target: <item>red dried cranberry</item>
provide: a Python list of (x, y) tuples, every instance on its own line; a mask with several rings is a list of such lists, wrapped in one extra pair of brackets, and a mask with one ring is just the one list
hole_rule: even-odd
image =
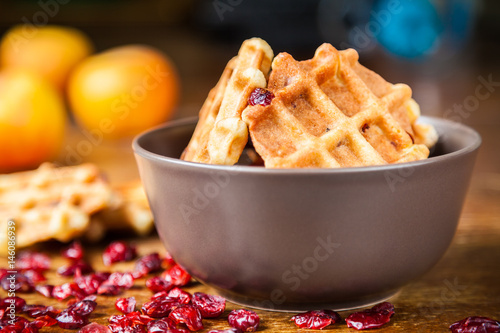
[(34, 284), (41, 282), (46, 281), (46, 279), (42, 272), (43, 271), (31, 270), (32, 269), (23, 271), (23, 275), (27, 278)]
[(3, 289), (7, 291), (11, 292), (15, 291), (21, 293), (29, 293), (33, 291), (34, 287), (31, 281), (21, 273), (12, 273), (14, 274), (9, 274), (5, 276), (0, 280), (0, 284)]
[(25, 327), (22, 331), (22, 333), (38, 333), (39, 331), (35, 324), (30, 323), (29, 324), (25, 326)]
[(240, 329), (236, 328), (228, 328), (230, 329), (218, 330), (211, 330), (206, 333), (242, 333), (242, 331)]
[(81, 301), (76, 303), (68, 307), (67, 311), (70, 311), (75, 314), (81, 316), (87, 316), (94, 311), (97, 305), (98, 304), (94, 301), (88, 300), (83, 300)]
[(203, 326), (201, 312), (194, 305), (186, 304), (182, 304), (177, 307), (170, 312), (169, 317), (177, 324), (183, 323), (187, 326), (189, 330), (193, 331), (197, 331), (203, 329)]
[(129, 289), (134, 285), (134, 278), (132, 274), (133, 273), (127, 272), (113, 272), (108, 278), (105, 282), (105, 283), (113, 285), (120, 288)]
[(94, 273), (86, 275), (74, 277), (74, 281), (87, 295), (96, 294), (100, 285), (105, 281), (106, 281), (108, 277), (107, 276), (105, 277), (97, 273)]
[(175, 322), (171, 319), (167, 317), (149, 322), (147, 326), (148, 332), (148, 333), (159, 332), (163, 333), (164, 332), (169, 329), (177, 328)]
[(165, 297), (163, 298), (155, 299), (150, 301), (143, 304), (142, 308), (142, 312), (147, 315), (151, 317), (156, 318), (166, 317), (170, 313), (172, 309), (180, 305), (179, 299), (175, 298)]
[(37, 285), (34, 287), (37, 292), (44, 296), (48, 298), (51, 298), (54, 287), (53, 285)]
[[(177, 287), (172, 288), (167, 294), (168, 297), (178, 298), (180, 302), (181, 303), (185, 304), (189, 304), (191, 302), (192, 296), (190, 293), (183, 290)], [(157, 295), (159, 295), (159, 293), (155, 294), (152, 298), (153, 298)]]
[(48, 315), (44, 315), (46, 316), (41, 316), (36, 318), (32, 323), (39, 329), (43, 328), (44, 327), (48, 327), (56, 325), (58, 322), (57, 320)]
[(256, 331), (258, 327), (260, 322), (260, 318), (254, 311), (243, 309), (237, 310), (232, 310), (228, 317), (228, 322), (231, 327), (237, 328), (244, 332), (251, 332)]
[(147, 255), (146, 255), (137, 260), (134, 270), (133, 274), (134, 278), (139, 278), (144, 276), (150, 273), (158, 271), (162, 269), (162, 260), (158, 253), (152, 253)]
[(177, 264), (162, 273), (162, 277), (168, 282), (175, 286), (183, 286), (187, 285), (190, 281), (191, 280), (191, 276), (181, 267)]
[(50, 269), (50, 259), (46, 254), (30, 251), (22, 251), (19, 255), (16, 261), (16, 268), (20, 270), (31, 270), (44, 271)]
[[(22, 311), (28, 315), (30, 317), (35, 318), (47, 315), (47, 309), (48, 307), (44, 305), (30, 304), (29, 305), (25, 305), (22, 309)], [(49, 308), (53, 309), (52, 307)]]
[(62, 276), (74, 276), (78, 271), (78, 274), (85, 274), (90, 273), (94, 271), (91, 265), (86, 262), (82, 260), (78, 260), (80, 261), (74, 261), (69, 264), (65, 266), (62, 266), (57, 269), (57, 273)]
[(199, 309), (201, 313), (203, 318), (215, 318), (219, 316), (224, 312), (226, 304), (225, 298), (215, 295), (209, 295), (201, 292), (197, 292), (193, 294), (192, 303)]
[(109, 266), (117, 262), (129, 261), (135, 259), (137, 255), (137, 252), (135, 246), (129, 244), (123, 241), (117, 241), (113, 242), (107, 246), (103, 253), (103, 262), (105, 266)]
[(13, 297), (9, 297), (5, 298), (0, 301), (0, 309), (4, 310), (10, 307), (12, 307), (12, 304), (14, 304), (15, 312), (18, 313), (23, 310), (24, 306), (26, 305), (26, 301), (20, 297), (14, 296)]
[(166, 252), (165, 256), (163, 260), (164, 264), (166, 267), (171, 266), (176, 264), (175, 260), (173, 258), (170, 254), (171, 253)]
[(135, 297), (130, 297), (128, 298), (118, 298), (115, 303), (115, 308), (119, 311), (126, 314), (130, 313), (135, 311), (136, 304), (136, 300)]
[(81, 330), (77, 333), (111, 333), (110, 329), (106, 326), (105, 326), (94, 322), (87, 325), (80, 329)]
[(5, 276), (8, 274), (8, 270), (3, 268), (0, 268), (0, 280)]
[(290, 319), (300, 328), (321, 329), (331, 324), (334, 324), (341, 321), (341, 317), (337, 312), (330, 310), (314, 310), (295, 315)]
[(271, 104), (273, 98), (275, 97), (273, 93), (268, 90), (261, 88), (255, 88), (251, 93), (248, 100), (248, 104), (253, 105), (251, 106), (258, 105), (267, 106)]
[(111, 324), (117, 324), (123, 326), (144, 326), (154, 319), (146, 315), (141, 314), (139, 311), (135, 311), (128, 314), (120, 315), (115, 315), (111, 316), (108, 320)]
[(64, 329), (75, 329), (80, 328), (88, 324), (88, 320), (86, 316), (82, 316), (70, 311), (64, 310), (66, 311), (63, 311), (55, 318), (58, 322), (59, 327), (63, 328)]
[(394, 313), (394, 308), (392, 304), (388, 302), (384, 302), (379, 304), (378, 304), (371, 308), (360, 312), (356, 312), (349, 315), (346, 319), (347, 326), (359, 330), (369, 329), (373, 328), (377, 328), (382, 326), (390, 321), (390, 319)]
[(119, 294), (123, 291), (123, 288), (119, 287), (109, 283), (104, 283), (100, 285), (97, 291), (97, 294), (100, 295), (115, 296)]
[(168, 282), (164, 279), (158, 276), (146, 280), (146, 287), (155, 293), (163, 291), (167, 291), (171, 289), (173, 286), (170, 282)]
[(66, 283), (62, 285), (58, 286), (54, 286), (52, 293), (53, 297), (59, 300), (63, 300), (71, 296), (73, 296), (77, 298), (78, 299), (82, 299), (86, 297), (87, 295), (76, 283), (72, 282), (70, 283)]
[(78, 241), (73, 241), (67, 248), (62, 251), (61, 255), (65, 258), (76, 261), (78, 261), (82, 260), (84, 256), (84, 252), (81, 243)]
[(452, 324), (449, 328), (452, 333), (500, 333), (500, 321), (494, 320), (486, 317), (476, 316), (471, 316), (456, 322)]
[(111, 324), (107, 327), (114, 333), (146, 333), (147, 331), (146, 327), (142, 325), (130, 326), (123, 326), (119, 324)]

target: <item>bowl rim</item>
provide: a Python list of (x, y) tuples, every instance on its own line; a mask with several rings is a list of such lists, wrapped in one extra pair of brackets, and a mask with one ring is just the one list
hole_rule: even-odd
[(265, 174), (280, 175), (303, 174), (307, 175), (318, 174), (353, 174), (380, 171), (384, 172), (402, 168), (422, 166), (441, 162), (455, 158), (472, 152), (478, 149), (482, 143), (482, 139), (479, 133), (474, 129), (461, 123), (442, 118), (429, 116), (420, 116), (418, 123), (425, 124), (442, 124), (463, 131), (468, 132), (474, 139), (465, 147), (447, 154), (436, 156), (422, 160), (392, 164), (369, 166), (348, 167), (334, 168), (270, 168), (239, 165), (216, 165), (185, 161), (178, 158), (169, 157), (152, 152), (141, 146), (140, 141), (147, 136), (170, 128), (183, 126), (197, 123), (198, 117), (188, 117), (170, 121), (161, 125), (151, 128), (135, 136), (132, 143), (132, 147), (135, 154), (147, 159), (175, 165), (179, 167), (185, 167), (209, 171), (216, 171), (233, 172), (251, 174)]

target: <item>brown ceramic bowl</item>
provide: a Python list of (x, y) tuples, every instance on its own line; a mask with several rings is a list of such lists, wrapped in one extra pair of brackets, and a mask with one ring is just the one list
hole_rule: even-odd
[(179, 156), (191, 137), (197, 119), (180, 120), (149, 131), (137, 137), (133, 144), (140, 173), (154, 216), (158, 232), (167, 250), (175, 260), (199, 281), (213, 287), (229, 300), (252, 307), (290, 311), (326, 308), (339, 310), (373, 304), (394, 295), (403, 285), (427, 272), (443, 255), (454, 235), (476, 156), (481, 140), (477, 132), (463, 125), (441, 119), (422, 117), (421, 121), (435, 126), (441, 137), (430, 158), (422, 161), (384, 166), (331, 169), (266, 169), (262, 167), (209, 165), (182, 161)]

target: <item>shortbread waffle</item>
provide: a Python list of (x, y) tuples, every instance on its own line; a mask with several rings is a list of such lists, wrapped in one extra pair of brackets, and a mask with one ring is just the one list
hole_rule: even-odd
[(237, 56), (229, 61), (218, 83), (211, 91), (200, 112), (198, 123), (192, 138), (181, 158), (188, 161), (215, 164), (232, 165), (237, 162), (248, 140), (248, 128), (241, 118), (241, 113), (247, 105), (248, 98), (253, 89), (258, 87), (265, 88), (274, 52), (266, 42), (258, 38), (253, 38), (243, 42)]
[[(317, 51), (315, 56), (312, 60), (299, 63), (286, 53), (281, 53), (274, 59), (268, 88), (276, 95), (269, 106), (249, 106), (243, 113), (243, 119), (248, 124), (251, 137), (256, 150), (264, 160), (266, 167), (277, 168), (318, 167), (341, 167), (375, 165), (419, 160), (428, 157), (429, 151), (425, 145), (414, 144), (411, 137), (391, 114), (391, 110), (399, 108), (411, 98), (411, 90), (405, 85), (394, 85), (379, 98), (367, 85), (355, 70), (358, 58), (357, 52), (353, 50), (339, 52), (330, 45), (324, 44)], [(334, 102), (329, 96), (335, 96)]]

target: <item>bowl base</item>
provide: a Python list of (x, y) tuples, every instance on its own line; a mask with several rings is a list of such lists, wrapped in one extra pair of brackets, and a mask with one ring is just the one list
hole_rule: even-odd
[(301, 312), (315, 310), (328, 309), (338, 311), (342, 311), (355, 309), (372, 306), (381, 302), (386, 301), (395, 296), (401, 291), (399, 289), (358, 300), (342, 302), (309, 303), (305, 302), (301, 303), (294, 303), (286, 302), (279, 304), (270, 300), (260, 300), (244, 297), (218, 290), (218, 294), (222, 296), (231, 302), (242, 306), (262, 310), (278, 312)]

